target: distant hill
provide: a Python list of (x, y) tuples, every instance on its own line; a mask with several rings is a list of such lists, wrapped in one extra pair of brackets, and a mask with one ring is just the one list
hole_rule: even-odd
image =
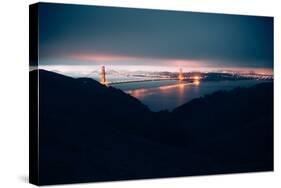
[[(231, 91), (220, 91), (202, 98), (196, 99), (181, 106), (170, 112), (152, 112), (137, 99), (115, 88), (102, 85), (94, 80), (86, 78), (73, 78), (47, 71), (39, 70), (40, 85), (39, 83), (40, 125), (39, 131), (40, 139), (40, 164), (40, 184), (46, 184), (97, 181), (165, 177), (221, 173), (273, 170), (273, 83), (262, 84), (249, 88), (238, 88)], [(34, 81), (37, 77), (38, 70), (30, 71), (30, 79)]]

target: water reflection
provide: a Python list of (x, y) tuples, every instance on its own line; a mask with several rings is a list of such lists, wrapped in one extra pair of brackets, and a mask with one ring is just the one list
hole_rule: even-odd
[(126, 91), (127, 93), (137, 98), (142, 98), (143, 96), (148, 95), (148, 92), (152, 89), (133, 89), (135, 90), (130, 90)]
[(116, 85), (121, 89), (127, 93), (137, 98), (146, 105), (153, 111), (168, 110), (172, 110), (181, 105), (191, 100), (219, 90), (229, 90), (239, 86), (240, 87), (248, 87), (258, 83), (265, 82), (257, 80), (233, 81), (209, 82), (205, 82), (200, 79), (195, 79), (191, 82), (183, 81), (169, 81), (157, 82), (139, 83)]
[(194, 85), (199, 86), (200, 84), (200, 80), (194, 80), (193, 84), (194, 82)]
[(137, 98), (142, 98), (146, 96), (151, 95), (156, 93), (169, 94), (169, 91), (173, 90), (179, 93), (179, 97), (183, 96), (184, 94), (185, 88), (188, 86), (193, 86), (191, 85), (198, 86), (200, 83), (200, 81), (198, 80), (193, 82), (192, 83), (188, 82), (179, 81), (178, 83), (170, 85), (166, 85), (153, 88), (146, 88), (127, 90), (126, 92), (131, 95)]
[(179, 83), (173, 85), (161, 86), (159, 88), (160, 90), (164, 90), (175, 89), (175, 88), (179, 89), (184, 87), (189, 84), (192, 84), (190, 83), (183, 83), (179, 82)]

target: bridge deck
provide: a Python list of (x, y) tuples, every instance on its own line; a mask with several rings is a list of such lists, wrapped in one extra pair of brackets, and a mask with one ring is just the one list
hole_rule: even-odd
[(158, 79), (153, 79), (137, 80), (130, 80), (122, 81), (112, 82), (108, 82), (107, 85), (111, 85), (122, 84), (129, 83), (144, 82), (159, 81), (175, 80), (182, 81), (192, 81), (191, 79), (187, 79), (181, 80), (177, 78), (165, 78), (161, 79), (157, 78)]

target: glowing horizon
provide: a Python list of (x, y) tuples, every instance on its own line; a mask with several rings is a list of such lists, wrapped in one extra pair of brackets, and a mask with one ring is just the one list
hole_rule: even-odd
[(266, 67), (258, 67), (236, 66), (232, 66), (225, 64), (221, 61), (192, 59), (160, 58), (142, 57), (144, 56), (134, 56), (118, 54), (110, 53), (100, 53), (94, 52), (92, 53), (84, 53), (60, 54), (57, 58), (45, 60), (43, 60), (41, 67), (44, 67), (48, 70), (57, 70), (62, 72), (66, 72), (74, 68), (78, 71), (77, 67), (81, 67), (82, 71), (87, 72), (86, 67), (90, 69), (96, 66), (97, 67), (103, 65), (109, 68), (125, 71), (132, 72), (138, 71), (155, 72), (161, 72), (165, 71), (172, 72), (178, 72), (181, 67), (184, 72), (225, 72), (248, 73), (252, 73), (268, 75), (273, 75), (273, 69)]
[(39, 69), (43, 69), (51, 71), (64, 73), (75, 72), (80, 72), (81, 74), (85, 74), (92, 71), (100, 71), (101, 67), (101, 65), (105, 65), (106, 69), (106, 71), (109, 70), (113, 70), (126, 72), (130, 73), (137, 72), (179, 72), (180, 67), (184, 73), (191, 72), (203, 72), (201, 73), (208, 72), (233, 73), (244, 74), (251, 73), (265, 75), (273, 75), (273, 69), (267, 68), (240, 67), (199, 67), (177, 66), (164, 66), (158, 65), (160, 66), (152, 65), (119, 65), (103, 64), (99, 64), (97, 65), (39, 65)]

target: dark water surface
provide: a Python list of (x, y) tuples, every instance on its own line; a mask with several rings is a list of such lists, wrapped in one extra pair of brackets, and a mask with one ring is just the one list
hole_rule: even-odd
[(168, 110), (172, 110), (177, 107), (191, 100), (214, 92), (220, 90), (230, 90), (237, 87), (249, 87), (259, 83), (267, 82), (263, 80), (241, 80), (239, 81), (198, 81), (193, 83), (181, 81), (155, 81), (139, 83), (133, 83), (117, 84), (112, 87), (116, 87), (137, 98), (146, 105), (153, 111)]

